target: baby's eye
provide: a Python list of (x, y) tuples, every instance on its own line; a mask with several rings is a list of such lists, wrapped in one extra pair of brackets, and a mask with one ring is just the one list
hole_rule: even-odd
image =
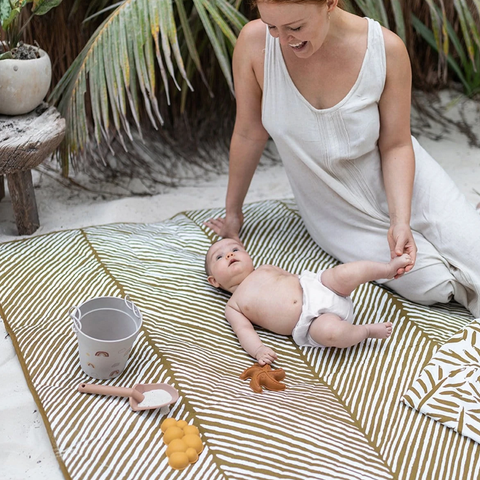
[(216, 260), (220, 260), (222, 257), (222, 255), (217, 255), (215, 259)]
[(269, 30), (274, 29), (277, 27), (269, 25), (268, 24), (268, 28)]
[(300, 27), (295, 27), (297, 28), (292, 28), (289, 30), (294, 31), (298, 31), (302, 28)]
[(233, 248), (232, 251), (234, 252), (239, 251), (239, 248)]

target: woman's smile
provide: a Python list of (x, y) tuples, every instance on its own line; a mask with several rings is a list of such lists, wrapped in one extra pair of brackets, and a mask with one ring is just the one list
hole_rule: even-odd
[(290, 43), (288, 44), (293, 50), (298, 51), (302, 50), (306, 45), (307, 43), (307, 41), (300, 42), (296, 43)]

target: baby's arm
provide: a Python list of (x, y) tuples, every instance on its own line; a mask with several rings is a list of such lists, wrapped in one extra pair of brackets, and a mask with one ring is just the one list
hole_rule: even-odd
[(336, 293), (343, 296), (349, 296), (358, 286), (367, 282), (383, 279), (391, 279), (396, 275), (399, 268), (403, 268), (412, 262), (409, 254), (404, 254), (393, 259), (388, 263), (369, 261), (359, 261), (342, 264), (326, 270), (322, 273), (321, 280), (322, 284)]
[(232, 327), (239, 340), (241, 345), (247, 353), (257, 360), (260, 365), (270, 364), (277, 359), (276, 353), (271, 349), (263, 344), (249, 319), (230, 305), (227, 304), (225, 311), (226, 318)]

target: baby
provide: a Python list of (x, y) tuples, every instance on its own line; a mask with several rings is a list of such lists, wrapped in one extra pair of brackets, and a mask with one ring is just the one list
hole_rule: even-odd
[(226, 238), (213, 244), (207, 252), (205, 265), (210, 285), (232, 293), (225, 310), (226, 317), (246, 352), (256, 359), (260, 365), (270, 364), (278, 357), (274, 351), (263, 344), (252, 323), (281, 335), (292, 335), (295, 342), (301, 346), (330, 347), (347, 348), (369, 338), (386, 339), (391, 334), (392, 326), (391, 322), (363, 325), (353, 325), (353, 305), (349, 295), (357, 286), (370, 281), (393, 278), (412, 261), (407, 254), (395, 258), (388, 263), (368, 261), (358, 261), (339, 265), (317, 273), (305, 271), (300, 275), (292, 274), (276, 266), (263, 265), (255, 269), (251, 257), (237, 240)]

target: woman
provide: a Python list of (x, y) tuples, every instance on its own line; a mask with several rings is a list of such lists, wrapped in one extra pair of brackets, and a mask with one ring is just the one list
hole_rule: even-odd
[(225, 218), (211, 219), (205, 223), (222, 237), (238, 237), (243, 222), (242, 207), (245, 196), (269, 135), (273, 138), (283, 161), (302, 218), (309, 232), (319, 246), (342, 262), (366, 259), (383, 262), (407, 252), (412, 259), (412, 263), (398, 270), (396, 279), (383, 283), (409, 299), (423, 304), (444, 303), (453, 298), (468, 308), (476, 317), (480, 317), (480, 217), (443, 170), (410, 135), (411, 72), (408, 55), (403, 43), (394, 33), (381, 27), (377, 22), (350, 14), (338, 7), (338, 0), (283, 1), (261, 0), (256, 4), (261, 18), (248, 23), (241, 32), (234, 52), (233, 65), (237, 105), (237, 116), (230, 149), (230, 166)]

